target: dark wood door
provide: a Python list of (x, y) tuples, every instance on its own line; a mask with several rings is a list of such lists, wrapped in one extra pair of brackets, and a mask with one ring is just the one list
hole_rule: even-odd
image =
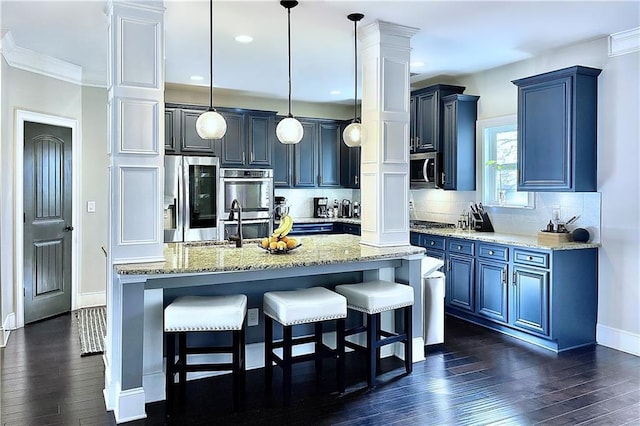
[(25, 122), (24, 128), (24, 321), (27, 323), (71, 311), (71, 262), (72, 200), (71, 185), (72, 133), (70, 128), (61, 127), (30, 122)]

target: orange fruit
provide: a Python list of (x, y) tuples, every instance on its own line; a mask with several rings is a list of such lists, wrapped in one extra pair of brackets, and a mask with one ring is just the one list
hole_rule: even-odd
[(270, 243), (269, 248), (272, 250), (276, 250), (278, 246), (277, 244), (278, 243), (274, 241)]
[(286, 247), (289, 249), (291, 249), (297, 245), (297, 241), (293, 238), (291, 238), (287, 240)]
[(269, 248), (269, 239), (265, 237), (265, 238), (262, 239), (261, 243), (262, 247), (266, 249)]

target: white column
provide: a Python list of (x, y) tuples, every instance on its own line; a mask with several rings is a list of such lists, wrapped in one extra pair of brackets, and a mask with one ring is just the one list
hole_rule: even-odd
[(410, 92), (409, 83), (410, 39), (418, 29), (381, 21), (376, 21), (360, 29), (363, 71), (362, 121), (365, 133), (361, 151), (362, 244), (377, 246), (409, 245), (409, 102)]
[(109, 248), (110, 264), (162, 260), (163, 237), (162, 200), (164, 177), (164, 65), (164, 8), (131, 2), (109, 2), (107, 7), (109, 54), (108, 75), (108, 152), (110, 159), (110, 241)]

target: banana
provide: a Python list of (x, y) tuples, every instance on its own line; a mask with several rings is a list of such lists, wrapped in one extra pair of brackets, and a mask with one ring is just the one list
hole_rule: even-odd
[(280, 234), (281, 237), (283, 237), (287, 235), (291, 230), (293, 225), (293, 221), (291, 217), (291, 216), (288, 215), (284, 217), (285, 224), (285, 228)]
[(272, 236), (276, 237), (277, 238), (281, 238), (287, 235), (291, 230), (293, 225), (293, 221), (291, 217), (288, 215), (286, 215), (281, 217), (281, 221), (279, 227), (275, 230), (273, 231)]

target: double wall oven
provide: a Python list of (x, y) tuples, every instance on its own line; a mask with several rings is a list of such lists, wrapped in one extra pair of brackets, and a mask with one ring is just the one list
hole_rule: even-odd
[(164, 213), (164, 242), (186, 242), (228, 239), (229, 235), (237, 235), (237, 213), (234, 220), (229, 220), (231, 202), (236, 198), (241, 206), (243, 238), (261, 238), (271, 234), (273, 227), (271, 215), (273, 210), (273, 169), (222, 169), (218, 157), (179, 156), (165, 155)]
[(229, 168), (220, 170), (219, 194), (218, 198), (219, 204), (218, 240), (226, 240), (231, 235), (237, 235), (237, 213), (234, 220), (229, 220), (231, 205), (234, 199), (238, 200), (241, 207), (243, 238), (261, 238), (271, 234), (273, 226), (271, 215), (273, 210), (273, 169), (245, 169)]

